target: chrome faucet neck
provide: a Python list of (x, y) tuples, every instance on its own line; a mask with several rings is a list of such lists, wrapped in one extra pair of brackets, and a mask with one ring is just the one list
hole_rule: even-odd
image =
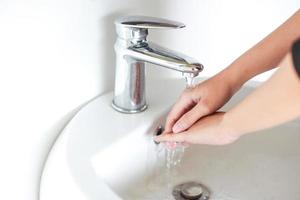
[(147, 107), (145, 95), (145, 63), (147, 62), (155, 64), (193, 76), (197, 76), (202, 71), (203, 67), (200, 63), (189, 57), (180, 53), (167, 49), (147, 41), (148, 31), (149, 28), (182, 28), (186, 26), (181, 23), (164, 19), (140, 16), (127, 16), (119, 18), (115, 22), (117, 35), (118, 37), (115, 44), (116, 62), (115, 87), (113, 103), (112, 104), (113, 108), (120, 112), (127, 113), (135, 113), (144, 111)]

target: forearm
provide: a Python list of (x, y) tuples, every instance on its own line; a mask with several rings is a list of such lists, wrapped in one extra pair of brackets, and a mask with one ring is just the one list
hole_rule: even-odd
[(287, 55), (279, 65), (279, 68), (271, 78), (260, 87), (247, 97), (239, 104), (231, 110), (226, 113), (223, 120), (222, 125), (228, 131), (235, 135), (242, 135), (247, 133), (264, 129), (292, 120), (300, 116), (300, 80), (294, 68), (290, 53)]
[(269, 70), (276, 67), (282, 59), (287, 53), (290, 48), (293, 41), (300, 37), (300, 28), (298, 28), (300, 23), (300, 10), (299, 10), (279, 27), (265, 38), (253, 47), (247, 51), (237, 59), (228, 67), (219, 74), (226, 76), (229, 82), (232, 86), (233, 92), (237, 91), (246, 81), (259, 74)]

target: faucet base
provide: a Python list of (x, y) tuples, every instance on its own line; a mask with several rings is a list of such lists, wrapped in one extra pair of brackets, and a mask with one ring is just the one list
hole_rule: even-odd
[(121, 113), (130, 114), (138, 113), (141, 112), (145, 111), (148, 107), (146, 103), (143, 107), (142, 107), (138, 109), (132, 110), (125, 109), (118, 106), (113, 102), (115, 101), (112, 101), (112, 105), (111, 103), (112, 108)]

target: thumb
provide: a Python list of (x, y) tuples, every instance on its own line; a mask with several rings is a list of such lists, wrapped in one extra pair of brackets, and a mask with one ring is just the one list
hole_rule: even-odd
[(200, 103), (197, 104), (197, 105), (188, 112), (183, 115), (174, 125), (172, 129), (172, 130), (174, 133), (178, 133), (184, 131), (189, 128), (197, 121), (202, 117), (208, 114), (209, 114), (209, 109), (208, 111), (207, 107)]

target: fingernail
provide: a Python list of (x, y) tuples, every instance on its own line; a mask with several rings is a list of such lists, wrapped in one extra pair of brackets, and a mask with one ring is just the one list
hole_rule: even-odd
[(184, 130), (184, 128), (181, 123), (176, 123), (173, 127), (173, 129), (172, 129), (174, 133), (176, 133), (180, 132)]

